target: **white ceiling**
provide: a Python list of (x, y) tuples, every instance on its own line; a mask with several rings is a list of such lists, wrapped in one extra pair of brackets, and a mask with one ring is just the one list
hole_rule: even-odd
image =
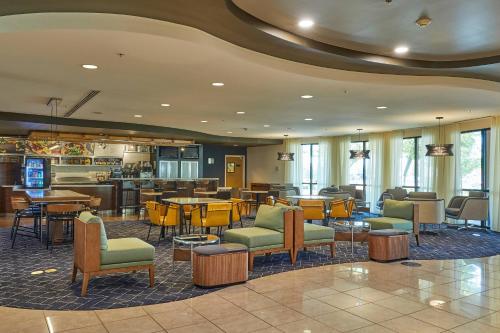
[[(212, 134), (243, 137), (280, 138), (286, 133), (292, 137), (347, 134), (360, 127), (370, 131), (379, 131), (435, 124), (434, 116), (443, 115), (446, 122), (477, 118), (500, 113), (499, 83), (459, 78), (409, 77), (361, 73), (322, 68), (278, 59), (235, 46), (195, 29), (170, 23), (128, 16), (104, 14), (33, 14), (0, 18), (0, 111), (50, 115), (50, 110), (45, 104), (50, 96), (63, 98), (62, 105), (68, 109), (91, 90), (102, 90), (100, 94), (72, 116), (77, 118), (138, 123), (188, 129)], [(95, 71), (83, 70), (81, 64), (97, 64), (100, 68)], [(224, 82), (226, 86), (219, 88), (211, 87), (211, 82)], [(313, 99), (305, 100), (299, 97), (305, 94), (315, 95)], [(388, 106), (387, 110), (376, 110), (379, 105)], [(161, 107), (160, 103), (170, 103), (172, 107)], [(236, 111), (245, 111), (246, 115), (236, 115)], [(141, 114), (144, 118), (134, 118), (133, 114)], [(263, 124), (270, 124), (271, 128), (264, 128)], [(314, 121), (303, 121), (310, 116)], [(125, 53), (121, 59), (117, 53)]]
[[(395, 45), (405, 44), (410, 47), (410, 53), (405, 57), (429, 60), (458, 60), (497, 55), (500, 49), (500, 21), (498, 17), (500, 10), (500, 1), (496, 0), (410, 0), (404, 1), (396, 0), (389, 4), (382, 0), (356, 0), (342, 1), (322, 0), (308, 1), (306, 6), (303, 0), (268, 0), (264, 2), (251, 0), (233, 0), (240, 8), (265, 21), (281, 28), (324, 42), (356, 50), (392, 56)], [(296, 23), (303, 18), (313, 19), (316, 23), (312, 29), (300, 29)], [(424, 29), (418, 27), (415, 22), (422, 14), (432, 18), (432, 23)]]

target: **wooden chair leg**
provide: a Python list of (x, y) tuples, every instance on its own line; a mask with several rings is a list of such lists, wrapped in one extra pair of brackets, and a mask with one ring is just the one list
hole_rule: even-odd
[(153, 223), (150, 223), (147, 237), (147, 240), (149, 240), (150, 235)]
[(83, 278), (81, 294), (82, 297), (87, 296), (88, 286), (90, 278), (90, 273), (85, 273), (84, 271), (83, 276)]
[(254, 258), (254, 254), (251, 252), (249, 252), (248, 257), (248, 269), (249, 271), (253, 271)]
[(420, 246), (419, 241), (419, 235), (417, 234), (416, 233), (415, 237), (417, 245), (418, 246)]
[(292, 265), (295, 265), (296, 259), (295, 251), (292, 249), (289, 250), (290, 261)]
[(72, 282), (73, 284), (76, 280), (77, 273), (78, 271), (78, 267), (77, 269), (76, 265), (73, 266), (72, 277)]
[(149, 275), (150, 287), (153, 287), (155, 282), (155, 268), (153, 265), (149, 267)]
[(330, 252), (332, 257), (334, 257), (336, 254), (336, 243), (334, 242), (330, 244)]

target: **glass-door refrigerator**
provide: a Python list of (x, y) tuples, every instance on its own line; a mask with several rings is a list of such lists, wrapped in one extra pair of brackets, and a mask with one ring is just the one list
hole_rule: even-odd
[(49, 188), (51, 180), (50, 159), (41, 158), (27, 157), (25, 160), (24, 187), (30, 189), (40, 189)]

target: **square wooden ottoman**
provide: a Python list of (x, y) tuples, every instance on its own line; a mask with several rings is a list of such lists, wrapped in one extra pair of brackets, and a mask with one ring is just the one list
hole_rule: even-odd
[(390, 229), (385, 229), (381, 230), (373, 230), (368, 233), (368, 239), (369, 255), (370, 259), (384, 262), (388, 261), (404, 259), (409, 257), (409, 239), (408, 232), (406, 231)]
[(197, 247), (193, 249), (192, 265), (193, 277), (193, 283), (198, 286), (203, 287), (212, 287), (238, 283), (244, 282), (248, 280), (248, 250), (245, 245), (233, 243), (225, 243), (218, 245), (210, 245)]

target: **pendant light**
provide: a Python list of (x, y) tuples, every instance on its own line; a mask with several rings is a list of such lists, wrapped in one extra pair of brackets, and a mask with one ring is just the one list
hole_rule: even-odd
[[(361, 149), (363, 150), (350, 150), (350, 159), (370, 159), (369, 155), (370, 151), (371, 150), (367, 150)], [(362, 129), (357, 129), (358, 133), (358, 141), (353, 141), (356, 142), (362, 142), (361, 137), (361, 133)]]
[(278, 160), (281, 161), (294, 161), (294, 153), (280, 152), (278, 152)]
[(437, 157), (442, 156), (446, 157), (447, 156), (454, 156), (453, 152), (452, 150), (454, 145), (452, 144), (441, 144), (441, 121), (444, 117), (435, 117), (438, 121), (438, 144), (432, 144), (426, 145), (426, 147), (427, 151), (426, 156)]
[(57, 132), (57, 124), (54, 124), (54, 104), (55, 106), (55, 116), (57, 119), (58, 115), (58, 103), (62, 101), (62, 99), (60, 98), (51, 97), (46, 105), (50, 104), (51, 108), (51, 112), (50, 119), (51, 120), (50, 127), (50, 140), (51, 140), (50, 144), (48, 148), (51, 152), (53, 151), (61, 148), (61, 146), (60, 142), (55, 141), (54, 130), (54, 125)]

